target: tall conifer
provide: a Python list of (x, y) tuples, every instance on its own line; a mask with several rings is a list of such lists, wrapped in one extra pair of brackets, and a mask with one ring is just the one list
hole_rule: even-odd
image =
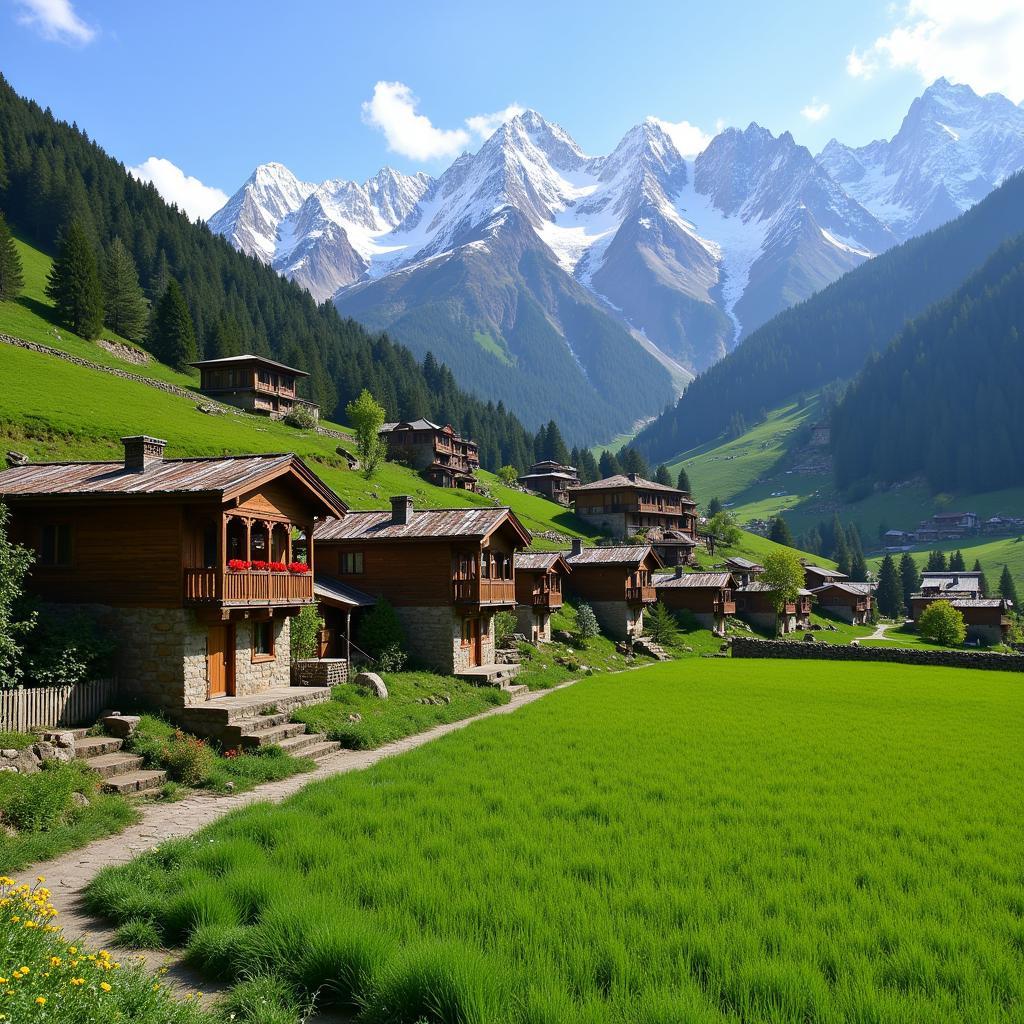
[(46, 288), (46, 295), (54, 301), (58, 318), (71, 330), (82, 337), (92, 339), (98, 335), (103, 321), (103, 295), (96, 256), (85, 231), (77, 220), (73, 220), (59, 242), (58, 254), (52, 265)]
[(4, 218), (0, 213), (0, 301), (10, 301), (14, 299), (21, 293), (24, 283), (21, 259), (13, 238)]
[(876, 597), (879, 610), (885, 616), (891, 618), (900, 618), (904, 613), (904, 596), (896, 564), (891, 554), (886, 554), (881, 564), (879, 575), (879, 583)]
[(171, 279), (165, 292), (157, 304), (151, 327), (149, 346), (154, 355), (169, 366), (187, 372), (190, 363), (198, 357), (193, 322), (183, 295), (176, 281)]
[(147, 319), (147, 311), (135, 264), (120, 238), (116, 236), (107, 249), (103, 266), (104, 322), (111, 330), (133, 341), (139, 341), (144, 335)]

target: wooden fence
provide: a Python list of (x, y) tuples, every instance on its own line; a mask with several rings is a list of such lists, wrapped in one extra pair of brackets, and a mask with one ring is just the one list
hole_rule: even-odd
[(0, 690), (0, 730), (26, 732), (35, 727), (55, 728), (59, 726), (70, 727), (94, 723), (101, 711), (111, 707), (117, 695), (118, 688), (116, 679), (106, 679), (61, 686), (33, 687), (19, 687)]

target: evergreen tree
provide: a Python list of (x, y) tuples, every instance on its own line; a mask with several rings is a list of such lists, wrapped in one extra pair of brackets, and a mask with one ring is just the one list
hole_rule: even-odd
[(654, 480), (658, 483), (670, 487), (672, 486), (671, 476), (667, 466), (664, 464), (660, 464), (656, 470)]
[(912, 595), (920, 589), (921, 578), (915, 562), (909, 553), (903, 553), (900, 563), (900, 578), (905, 612), (910, 612)]
[(781, 514), (776, 516), (772, 519), (769, 534), (769, 539), (776, 543), (790, 547), (794, 546), (793, 538), (789, 525)]
[(24, 283), (21, 258), (4, 217), (0, 213), (0, 301), (10, 301), (16, 298), (22, 291)]
[(886, 554), (881, 564), (879, 574), (879, 583), (876, 595), (876, 599), (879, 611), (886, 617), (897, 619), (904, 615), (904, 596), (895, 561), (891, 554)]
[(600, 479), (605, 479), (612, 476), (621, 474), (623, 469), (618, 459), (612, 451), (604, 450), (601, 454), (599, 461), (599, 467)]
[(723, 510), (723, 505), (719, 498), (717, 497), (712, 497), (707, 506), (707, 514), (709, 518), (716, 515)]
[(561, 433), (555, 421), (551, 419), (544, 432), (544, 453), (543, 458), (552, 460), (563, 465), (569, 463), (569, 452)]
[(837, 564), (839, 571), (847, 576), (851, 576), (852, 562), (852, 554), (846, 539), (846, 533), (837, 512), (834, 516), (831, 530), (833, 538), (833, 547), (831, 553), (831, 557)]
[(633, 447), (626, 447), (620, 453), (620, 461), (624, 472), (628, 474), (634, 474), (645, 479), (650, 477), (650, 470), (646, 461), (637, 449)]
[(1014, 580), (1009, 570), (1008, 565), (1004, 564), (1000, 578), (998, 588), (1000, 596), (1013, 604), (1016, 609), (1018, 599)]
[(585, 448), (581, 450), (577, 466), (579, 477), (581, 483), (589, 483), (594, 482), (601, 478), (601, 474), (596, 460), (592, 452)]
[(849, 576), (852, 581), (859, 582), (868, 582), (868, 567), (863, 552), (858, 550), (851, 554), (851, 560)]
[(949, 571), (954, 572), (962, 572), (966, 571), (966, 567), (964, 557), (961, 551), (957, 549), (950, 558), (949, 565)]
[(980, 559), (976, 559), (972, 571), (979, 574), (979, 583), (980, 593), (982, 597), (989, 597), (989, 584), (985, 573), (980, 562)]
[(691, 485), (685, 466), (681, 464), (676, 484), (677, 489), (689, 495), (692, 493), (691, 489)]
[(66, 326), (81, 337), (92, 339), (98, 335), (103, 321), (103, 297), (96, 256), (85, 231), (78, 220), (73, 220), (58, 243), (58, 253), (51, 268), (46, 288), (46, 295), (54, 301), (58, 318)]
[(178, 283), (172, 278), (165, 292), (157, 304), (151, 324), (149, 348), (159, 360), (186, 373), (189, 369), (189, 363), (197, 359), (197, 348), (193, 322), (187, 305)]
[(929, 553), (928, 559), (926, 565), (926, 571), (931, 572), (944, 572), (948, 570), (946, 555), (941, 550), (935, 550)]
[(855, 523), (851, 523), (845, 530), (847, 546), (848, 546), (852, 557), (859, 555), (863, 558), (864, 553), (861, 539), (858, 528)]
[(147, 310), (134, 261), (119, 237), (115, 237), (106, 251), (103, 268), (104, 322), (111, 330), (133, 341), (138, 341), (143, 337), (147, 320)]
[(358, 398), (346, 405), (346, 416), (355, 433), (357, 451), (361, 462), (363, 475), (367, 480), (372, 477), (386, 453), (386, 445), (380, 434), (380, 430), (385, 420), (385, 411), (368, 390), (364, 389)]

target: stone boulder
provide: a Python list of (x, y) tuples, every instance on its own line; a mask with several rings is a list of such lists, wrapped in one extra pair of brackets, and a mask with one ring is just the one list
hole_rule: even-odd
[(377, 673), (371, 672), (360, 672), (354, 677), (353, 684), (359, 687), (370, 690), (379, 698), (384, 699), (388, 698), (388, 690), (382, 678)]
[(102, 718), (102, 724), (106, 733), (115, 737), (125, 739), (131, 737), (137, 729), (140, 720), (140, 716), (128, 715), (122, 715), (116, 713)]

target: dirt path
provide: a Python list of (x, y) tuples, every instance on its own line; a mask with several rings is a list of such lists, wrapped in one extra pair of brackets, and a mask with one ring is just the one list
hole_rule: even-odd
[(888, 630), (896, 628), (896, 625), (891, 623), (888, 624), (880, 623), (876, 627), (875, 632), (866, 637), (861, 638), (867, 640), (881, 640), (895, 642), (896, 638), (893, 638), (886, 635)]
[[(361, 751), (340, 751), (324, 758), (313, 771), (261, 786), (252, 791), (231, 796), (194, 795), (176, 803), (153, 803), (145, 807), (141, 821), (119, 833), (96, 841), (54, 859), (34, 864), (17, 873), (19, 880), (44, 876), (60, 914), (57, 920), (67, 937), (78, 939), (93, 949), (116, 949), (113, 926), (90, 915), (82, 905), (82, 895), (89, 882), (105, 866), (124, 864), (167, 840), (190, 835), (234, 810), (259, 802), (281, 802), (310, 783), (372, 766), (383, 759), (417, 748), (483, 718), (512, 713), (558, 689), (573, 685), (574, 679), (550, 690), (531, 691), (507, 703), (458, 722), (443, 724), (373, 750)], [(212, 991), (215, 987), (174, 959), (178, 954), (170, 954), (168, 981), (181, 992)], [(147, 953), (147, 962), (154, 968), (168, 955), (158, 951)], [(121, 949), (122, 956), (134, 951)]]

